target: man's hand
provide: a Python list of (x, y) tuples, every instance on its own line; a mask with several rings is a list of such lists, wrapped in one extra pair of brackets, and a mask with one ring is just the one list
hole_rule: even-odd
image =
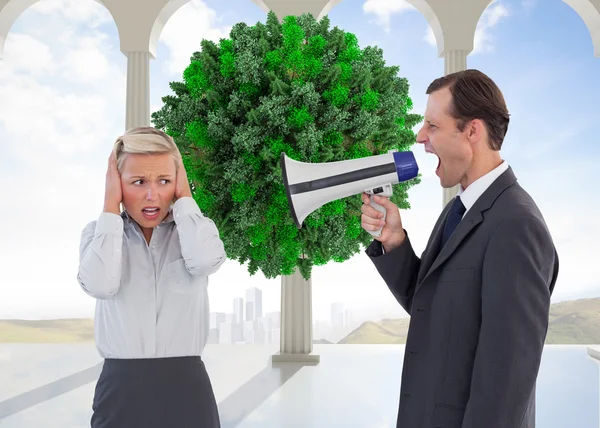
[(122, 201), (122, 187), (121, 178), (117, 168), (116, 157), (113, 151), (110, 153), (106, 177), (105, 191), (104, 212), (108, 212), (120, 215), (120, 205)]
[(182, 160), (182, 156), (178, 149), (177, 156), (176, 184), (174, 199), (175, 201), (183, 197), (191, 197), (192, 195), (190, 186), (186, 171)]
[(370, 205), (370, 195), (363, 192), (362, 197), (363, 204), (361, 208), (362, 215), (361, 218), (361, 226), (368, 231), (373, 231), (377, 230), (383, 226), (380, 236), (373, 238), (381, 242), (385, 251), (389, 252), (403, 243), (406, 237), (403, 227), (398, 207), (387, 198), (375, 195), (373, 200), (386, 209), (386, 218), (383, 222), (383, 214)]

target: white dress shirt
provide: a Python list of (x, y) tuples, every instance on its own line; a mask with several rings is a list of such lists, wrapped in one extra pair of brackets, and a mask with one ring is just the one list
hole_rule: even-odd
[(465, 189), (459, 183), (459, 188), (457, 193), (466, 209), (465, 214), (464, 212), (463, 217), (475, 203), (477, 200), (489, 187), (498, 177), (508, 169), (508, 165), (504, 160), (503, 162), (497, 167), (476, 180)]
[(214, 222), (203, 215), (192, 197), (184, 197), (177, 200), (167, 216), (154, 230), (149, 245), (145, 239), (139, 226), (125, 211), (120, 215), (102, 212), (97, 221), (90, 222), (82, 232), (80, 248), (80, 262), (77, 279), (83, 291), (96, 299), (95, 328), (96, 347), (103, 358), (152, 358), (201, 355), (207, 341), (209, 328), (208, 276), (216, 272), (226, 259), (224, 247)]

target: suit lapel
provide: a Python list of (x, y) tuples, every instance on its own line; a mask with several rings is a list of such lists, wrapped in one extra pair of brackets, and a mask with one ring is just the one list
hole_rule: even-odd
[(444, 247), (440, 249), (441, 239), (447, 215), (452, 202), (451, 200), (444, 209), (433, 231), (425, 253), (421, 262), (421, 267), (417, 284), (417, 290), (424, 281), (429, 276), (445, 262), (453, 253), (474, 228), (483, 221), (483, 213), (492, 207), (493, 203), (502, 192), (516, 182), (516, 177), (513, 172), (511, 166), (506, 171), (495, 180), (492, 184), (478, 199), (459, 224), (449, 239)]
[(468, 235), (483, 219), (481, 212), (472, 207), (459, 224), (448, 240), (446, 244), (437, 254), (437, 256), (428, 270), (423, 279), (424, 280), (434, 271), (442, 265), (453, 253), (460, 244)]
[(429, 271), (434, 261), (438, 255), (444, 228), (451, 204), (449, 202), (440, 215), (437, 221), (422, 257), (420, 270), (418, 275), (417, 284), (421, 283), (425, 276)]

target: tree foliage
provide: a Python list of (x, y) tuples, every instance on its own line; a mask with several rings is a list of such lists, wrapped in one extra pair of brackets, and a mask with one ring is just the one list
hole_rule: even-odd
[[(312, 266), (345, 261), (371, 242), (372, 237), (360, 227), (360, 194), (329, 203), (307, 216), (302, 229), (297, 229), (290, 214), (279, 161), (281, 152), (293, 159), (304, 162), (331, 162), (381, 154), (391, 149), (408, 150), (415, 140), (412, 128), (423, 118), (409, 113), (412, 107), (407, 79), (398, 77), (399, 67), (386, 66), (381, 49), (374, 47), (359, 48), (356, 35), (331, 27), (327, 16), (318, 21), (309, 14), (286, 17), (281, 23), (271, 11), (264, 25), (261, 21), (252, 27), (240, 22), (232, 28), (229, 39), (221, 39), (218, 44), (208, 40), (201, 40), (201, 51), (194, 53), (181, 81), (169, 84), (174, 94), (162, 98), (164, 106), (152, 115), (154, 125), (173, 137), (181, 151), (195, 199), (201, 209), (218, 227), (229, 258), (247, 264), (250, 275), (261, 269), (266, 278), (292, 274), (297, 266), (305, 280), (310, 277)], [(418, 178), (395, 186), (392, 201), (402, 208), (409, 208), (407, 190), (419, 182)]]

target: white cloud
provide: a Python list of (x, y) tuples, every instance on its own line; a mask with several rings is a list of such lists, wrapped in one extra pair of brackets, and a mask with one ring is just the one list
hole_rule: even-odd
[(597, 276), (597, 256), (600, 252), (600, 244), (598, 240), (600, 229), (597, 225), (597, 219), (600, 215), (600, 205), (594, 201), (585, 201), (585, 196), (581, 197), (581, 193), (570, 198), (571, 207), (559, 210), (554, 207), (548, 206), (544, 212), (547, 223), (554, 239), (559, 258), (560, 268), (554, 298), (556, 300), (566, 300), (583, 296), (593, 296), (598, 297), (600, 293), (600, 283)]
[[(493, 52), (494, 48), (493, 43), (495, 40), (491, 30), (499, 24), (502, 20), (510, 15), (509, 9), (504, 5), (494, 0), (485, 10), (480, 18), (474, 34), (474, 43), (473, 50), (470, 55), (474, 55), (478, 53), (484, 53)], [(437, 47), (435, 36), (432, 28), (428, 25), (427, 30), (423, 38), (423, 40), (432, 46)]]
[(110, 67), (109, 62), (104, 52), (101, 51), (102, 44), (106, 42), (107, 36), (101, 33), (97, 33), (92, 36), (84, 37), (79, 36), (74, 38), (74, 47), (67, 52), (63, 65), (63, 69), (67, 77), (78, 79), (83, 82), (94, 82), (107, 76)]
[(494, 38), (491, 32), (492, 28), (496, 27), (501, 20), (509, 16), (509, 11), (503, 4), (499, 3), (493, 2), (483, 13), (476, 28), (474, 39), (474, 48), (471, 54), (472, 55), (482, 52), (491, 52), (494, 50), (493, 46)]
[(391, 29), (390, 26), (391, 16), (395, 14), (399, 14), (407, 10), (417, 10), (405, 0), (366, 0), (362, 7), (365, 14), (370, 14), (375, 15), (375, 23), (383, 27), (385, 32), (389, 33)]
[(165, 25), (159, 40), (169, 48), (169, 58), (164, 62), (167, 72), (174, 75), (181, 75), (185, 68), (189, 65), (190, 59), (193, 53), (201, 50), (200, 42), (205, 39), (217, 42), (222, 38), (228, 38), (232, 27), (225, 25), (221, 25), (222, 19), (218, 16), (216, 11), (210, 8), (207, 4), (200, 0), (195, 0), (185, 5), (174, 14)]
[(423, 39), (425, 41), (429, 44), (434, 47), (437, 47), (437, 42), (432, 28), (429, 24), (425, 35)]
[[(52, 153), (59, 153), (67, 155), (88, 150), (98, 143), (98, 138), (106, 137), (111, 121), (106, 119), (111, 116), (115, 104), (125, 97), (116, 95), (114, 91), (124, 91), (124, 72), (114, 67), (109, 68), (106, 54), (98, 50), (67, 49), (64, 54), (52, 60), (54, 65), (48, 68), (55, 71), (55, 84), (42, 84), (36, 78), (39, 73), (34, 76), (28, 75), (24, 70), (36, 70), (35, 66), (23, 68), (27, 61), (22, 59), (33, 55), (40, 50), (47, 52), (51, 59), (50, 47), (28, 36), (10, 33), (6, 44), (11, 47), (5, 58), (0, 76), (0, 98), (9, 102), (0, 103), (0, 120), (13, 142), (22, 139), (23, 144), (9, 144), (9, 151), (23, 159), (33, 160), (40, 155), (42, 160)], [(69, 88), (74, 81), (92, 79), (98, 89), (72, 92)], [(20, 53), (13, 62), (13, 50)], [(83, 79), (84, 74), (89, 67), (90, 76)], [(32, 52), (27, 49), (31, 46), (37, 47)], [(81, 61), (88, 58), (89, 65)], [(106, 87), (113, 89), (105, 94)]]
[[(48, 45), (27, 34), (21, 34), (9, 33), (7, 40), (3, 63), (10, 63), (10, 68), (19, 73), (36, 75), (51, 74), (56, 70), (56, 64), (54, 63), (53, 56)], [(6, 73), (6, 69), (0, 66), (0, 73)]]
[(44, 15), (58, 15), (64, 18), (66, 25), (77, 23), (85, 23), (88, 27), (93, 28), (112, 21), (110, 13), (101, 5), (97, 2), (92, 0), (40, 0), (32, 5), (30, 9), (31, 10)]

